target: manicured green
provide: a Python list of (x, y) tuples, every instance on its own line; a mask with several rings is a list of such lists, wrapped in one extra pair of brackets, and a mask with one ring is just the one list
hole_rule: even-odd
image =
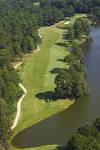
[[(62, 111), (66, 109), (72, 104), (74, 103), (74, 101), (66, 100), (59, 100), (55, 102), (53, 101), (48, 103), (43, 100), (39, 100), (39, 99), (35, 97), (35, 95), (41, 92), (44, 92), (54, 90), (55, 86), (54, 82), (55, 76), (55, 74), (51, 74), (50, 71), (55, 68), (64, 68), (66, 64), (60, 61), (57, 60), (60, 59), (64, 59), (65, 55), (67, 55), (69, 53), (65, 47), (61, 47), (56, 45), (56, 43), (61, 42), (63, 42), (62, 35), (64, 31), (65, 30), (61, 30), (54, 27), (46, 27), (41, 29), (42, 40), (42, 44), (40, 46), (40, 51), (32, 54), (31, 55), (24, 58), (24, 65), (20, 67), (19, 68), (21, 78), (24, 85), (27, 89), (28, 94), (27, 95), (23, 102), (22, 107), (22, 112), (20, 120), (17, 127), (16, 128), (13, 136), (17, 134), (20, 131), (35, 124), (44, 119), (58, 112)], [(11, 150), (12, 150), (16, 149), (12, 147)]]

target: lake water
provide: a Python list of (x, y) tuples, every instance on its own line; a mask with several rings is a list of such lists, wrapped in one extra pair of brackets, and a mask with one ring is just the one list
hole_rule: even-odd
[(85, 48), (85, 55), (84, 59), (86, 66), (87, 77), (89, 89), (90, 89), (90, 96), (88, 97), (84, 97), (79, 100), (76, 101), (74, 105), (73, 105), (68, 109), (67, 110), (47, 119), (37, 124), (30, 128), (26, 129), (18, 134), (13, 140), (12, 143), (15, 146), (21, 148), (29, 148), (39, 146), (54, 144), (66, 144), (69, 138), (76, 132), (78, 128), (87, 123), (91, 122), (97, 118), (100, 117), (100, 25), (99, 23), (91, 30), (90, 37), (93, 39), (89, 42), (88, 43), (87, 48)]

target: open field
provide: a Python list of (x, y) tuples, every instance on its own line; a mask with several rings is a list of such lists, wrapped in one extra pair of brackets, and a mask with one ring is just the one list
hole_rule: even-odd
[[(14, 132), (13, 136), (17, 134), (20, 131), (31, 126), (48, 117), (57, 113), (58, 112), (63, 111), (69, 107), (70, 105), (74, 103), (74, 101), (66, 100), (59, 100), (50, 102), (46, 102), (37, 98), (36, 99), (36, 94), (43, 92), (50, 91), (52, 91), (55, 87), (54, 81), (56, 74), (51, 74), (51, 72), (49, 72), (55, 68), (61, 68), (65, 67), (65, 64), (59, 59), (62, 59), (69, 53), (65, 47), (59, 46), (55, 43), (63, 42), (62, 35), (64, 31), (65, 30), (60, 30), (54, 27), (54, 26), (52, 27), (46, 27), (44, 28), (40, 31), (42, 36), (42, 42), (40, 46), (40, 51), (36, 53), (31, 54), (31, 56), (28, 56), (24, 58), (24, 62), (22, 66), (20, 68), (19, 66), (19, 71), (22, 81), (23, 85), (26, 87), (27, 91), (27, 95), (24, 100), (22, 106), (22, 113), (18, 125), (14, 131)], [(11, 150), (16, 150), (16, 148), (12, 147), (11, 146)], [(35, 150), (34, 147), (32, 150), (34, 149)]]

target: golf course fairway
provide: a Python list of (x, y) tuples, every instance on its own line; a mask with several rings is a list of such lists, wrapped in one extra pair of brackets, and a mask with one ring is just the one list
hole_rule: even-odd
[[(64, 58), (69, 52), (68, 52), (67, 48), (66, 48), (62, 46), (58, 46), (57, 43), (62, 43), (64, 42), (63, 37), (64, 30), (56, 28), (55, 26), (50, 26), (52, 27), (45, 27), (40, 30), (40, 33), (42, 37), (42, 42), (40, 45), (40, 51), (33, 53), (28, 56), (25, 57), (22, 65), (18, 67), (18, 70), (23, 84), (27, 90), (27, 94), (25, 98), (22, 103), (22, 112), (17, 126), (14, 130), (13, 135), (13, 137), (19, 132), (24, 129), (30, 127), (35, 124), (61, 111), (63, 111), (68, 108), (68, 107), (74, 103), (74, 99), (73, 101), (69, 100), (60, 100), (47, 102), (44, 100), (38, 99), (35, 95), (43, 92), (52, 91), (53, 91), (55, 87), (54, 81), (55, 79), (56, 74), (52, 74), (51, 71), (55, 68), (63, 68), (67, 67), (66, 64), (61, 61), (60, 60)], [(51, 149), (51, 145), (46, 147), (37, 148), (25, 149), (26, 150), (47, 150)], [(14, 147), (11, 147), (11, 150), (20, 150)], [(53, 144), (52, 148), (55, 147)]]

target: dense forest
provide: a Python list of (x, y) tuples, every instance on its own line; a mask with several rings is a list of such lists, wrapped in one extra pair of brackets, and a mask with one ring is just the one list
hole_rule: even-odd
[[(21, 95), (21, 91), (19, 87), (19, 83), (20, 79), (19, 79), (18, 75), (12, 66), (12, 62), (17, 58), (15, 57), (21, 57), (23, 54), (31, 52), (36, 49), (38, 44), (40, 43), (40, 39), (38, 33), (38, 28), (42, 26), (51, 25), (62, 20), (66, 17), (68, 17), (72, 16), (76, 13), (88, 13), (90, 17), (96, 19), (100, 18), (100, 1), (98, 0), (79, 0), (81, 1), (73, 0), (8, 0), (2, 1), (4, 0), (0, 1), (0, 149), (2, 150), (6, 149), (7, 150), (9, 147), (7, 143), (7, 141), (10, 135), (11, 115), (14, 110), (14, 104), (17, 100), (20, 95)], [(76, 59), (75, 56), (77, 54), (72, 54), (72, 58)], [(76, 69), (72, 67), (76, 64), (72, 64), (72, 66), (69, 70)], [(60, 91), (57, 88), (56, 91)], [(76, 73), (76, 77), (77, 79), (77, 75)], [(67, 76), (69, 75), (68, 73)]]

